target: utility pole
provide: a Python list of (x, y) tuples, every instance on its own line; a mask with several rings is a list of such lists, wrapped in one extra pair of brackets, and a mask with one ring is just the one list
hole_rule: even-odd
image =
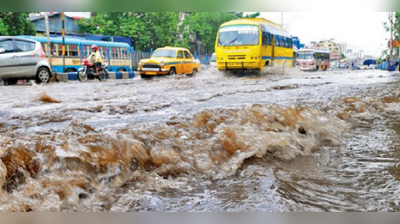
[(389, 12), (390, 28), (390, 55), (389, 59), (392, 60), (393, 58), (393, 31), (394, 21), (393, 14), (394, 16), (393, 12)]
[(65, 13), (63, 12), (61, 13), (62, 17), (62, 49), (63, 65), (63, 73), (65, 73)]
[(48, 16), (48, 12), (45, 12), (45, 24), (46, 28), (47, 42), (47, 49), (44, 50), (47, 50), (47, 55), (51, 69), (52, 67), (51, 50), (50, 35), (49, 20)]

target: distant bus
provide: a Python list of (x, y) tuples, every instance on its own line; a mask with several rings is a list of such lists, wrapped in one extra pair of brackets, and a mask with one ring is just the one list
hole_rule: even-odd
[(293, 45), (291, 35), (287, 32), (279, 25), (267, 20), (260, 18), (247, 18), (245, 19), (235, 20), (224, 23), (220, 26), (216, 40), (215, 46), (215, 50), (217, 57), (217, 66), (219, 70), (256, 70), (261, 71), (264, 67), (280, 65), (281, 66), (292, 67), (293, 63)]
[(308, 49), (300, 49), (297, 54), (296, 65), (296, 67), (300, 68), (300, 70), (307, 71), (316, 71), (321, 70), (326, 71), (329, 67), (329, 61), (330, 55), (329, 51), (324, 50)]
[[(65, 38), (65, 72), (77, 72), (81, 65), (81, 61), (89, 56), (91, 52), (90, 46), (94, 44), (98, 46), (102, 55), (103, 62), (108, 63), (110, 71), (132, 71), (130, 54), (131, 56), (131, 47), (126, 43), (109, 42), (74, 39)], [(48, 46), (47, 37), (25, 36), (20, 37), (29, 38), (41, 42), (41, 43), (47, 55), (51, 48), (51, 60), (54, 72), (63, 72), (62, 40), (62, 38), (50, 38), (51, 47)]]

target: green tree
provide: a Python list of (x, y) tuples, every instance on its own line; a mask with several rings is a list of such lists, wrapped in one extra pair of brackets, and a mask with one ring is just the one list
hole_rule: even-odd
[(400, 41), (400, 12), (394, 12), (394, 18), (390, 16), (388, 16), (388, 21), (386, 22), (384, 22), (384, 27), (388, 33), (390, 30), (391, 26), (393, 26), (394, 35), (396, 40)]
[(248, 14), (244, 16), (244, 13), (242, 12), (236, 12), (235, 14), (237, 18), (258, 18), (256, 17), (260, 16), (260, 13), (259, 12)]
[(186, 46), (189, 44), (190, 40), (194, 37), (198, 40), (202, 41), (202, 45), (210, 52), (212, 52), (214, 48), (217, 33), (220, 25), (225, 22), (239, 18), (235, 13), (223, 12), (197, 12), (189, 15), (184, 21), (182, 25), (183, 29), (183, 45)]
[(137, 49), (147, 51), (151, 49), (167, 45), (175, 45), (177, 41), (178, 12), (149, 12), (145, 13), (127, 12), (100, 12), (90, 18), (81, 20), (78, 24), (82, 33), (90, 33), (103, 35), (131, 37), (133, 41), (133, 46)]
[(34, 35), (35, 33), (35, 28), (33, 23), (32, 23), (28, 20), (29, 16), (29, 12), (0, 12), (0, 35), (11, 35), (9, 36), (18, 35)]

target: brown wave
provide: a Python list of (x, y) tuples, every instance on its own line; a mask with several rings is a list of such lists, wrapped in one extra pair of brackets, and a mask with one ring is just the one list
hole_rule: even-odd
[(87, 197), (97, 197), (100, 191), (105, 185), (112, 189), (132, 182), (145, 181), (148, 176), (157, 175), (167, 179), (182, 175), (200, 176), (210, 179), (220, 179), (234, 174), (246, 158), (269, 156), (285, 160), (293, 159), (298, 156), (307, 155), (322, 146), (340, 144), (341, 133), (347, 129), (345, 123), (320, 111), (301, 106), (284, 108), (274, 105), (254, 105), (236, 109), (205, 110), (197, 114), (192, 118), (174, 118), (165, 124), (141, 128), (134, 127), (120, 130), (115, 134), (103, 133), (75, 119), (63, 132), (39, 136), (26, 136), (3, 143), (5, 150), (1, 157), (0, 166), (0, 183), (5, 191), (2, 196), (1, 211), (37, 211), (55, 209), (55, 211), (81, 207)]

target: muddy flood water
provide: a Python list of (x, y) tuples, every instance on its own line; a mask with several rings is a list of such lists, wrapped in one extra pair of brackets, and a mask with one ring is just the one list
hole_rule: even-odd
[(178, 77), (165, 77), (148, 80), (139, 79), (81, 83), (75, 82), (47, 84), (43, 86), (31, 85), (0, 86), (0, 186), (0, 211), (400, 211), (400, 74), (381, 71), (336, 71), (305, 73), (290, 70), (284, 75), (271, 74), (259, 77), (227, 77), (215, 71), (204, 71), (194, 78)]

